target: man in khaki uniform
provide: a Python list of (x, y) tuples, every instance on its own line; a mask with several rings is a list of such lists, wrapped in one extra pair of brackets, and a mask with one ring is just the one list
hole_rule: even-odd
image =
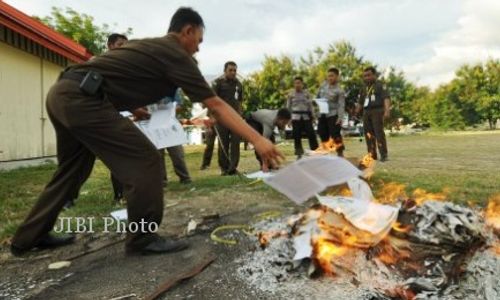
[(318, 146), (316, 135), (313, 126), (314, 112), (312, 99), (308, 91), (304, 89), (303, 77), (297, 75), (294, 79), (294, 89), (289, 93), (287, 101), (287, 108), (291, 111), (292, 131), (294, 142), (295, 155), (297, 155), (297, 159), (300, 159), (304, 153), (302, 142), (302, 133), (305, 132), (309, 142), (309, 148), (314, 151)]
[(340, 71), (336, 68), (333, 67), (328, 69), (327, 79), (320, 87), (318, 93), (318, 98), (323, 98), (328, 100), (328, 113), (324, 114), (320, 114), (318, 121), (318, 132), (323, 146), (332, 141), (334, 142), (336, 152), (338, 156), (342, 156), (345, 149), (341, 132), (341, 126), (345, 111), (345, 94), (339, 83)]
[[(74, 193), (75, 187), (82, 184), (82, 179), (93, 157), (97, 155), (125, 187), (124, 195), (127, 200), (129, 229), (127, 233), (126, 250), (127, 254), (155, 254), (181, 250), (188, 246), (185, 242), (168, 240), (161, 237), (152, 229), (159, 227), (163, 216), (163, 194), (160, 157), (156, 148), (131, 121), (121, 116), (119, 111), (136, 109), (152, 103), (166, 96), (173, 96), (179, 86), (194, 101), (202, 101), (218, 121), (253, 144), (264, 161), (264, 167), (278, 164), (283, 155), (270, 142), (248, 126), (238, 114), (212, 91), (201, 74), (192, 56), (196, 52), (203, 38), (204, 24), (200, 15), (190, 8), (181, 8), (173, 15), (167, 35), (163, 37), (130, 41), (124, 46), (108, 52), (86, 63), (73, 66), (63, 73), (58, 81), (50, 90), (47, 97), (47, 110), (56, 132), (58, 156), (58, 168), (53, 177), (39, 197), (37, 202), (12, 239), (11, 252), (15, 255), (21, 255), (34, 248), (55, 247), (71, 243), (74, 236), (55, 237), (49, 233), (52, 229), (63, 206)], [(132, 231), (131, 223), (139, 224), (148, 230)]]

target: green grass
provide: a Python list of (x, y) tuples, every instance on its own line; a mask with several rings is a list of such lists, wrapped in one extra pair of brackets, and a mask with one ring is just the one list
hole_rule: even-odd
[[(384, 183), (395, 182), (406, 185), (406, 191), (409, 195), (415, 188), (421, 188), (431, 192), (440, 192), (447, 188), (450, 201), (461, 203), (472, 202), (483, 206), (490, 196), (500, 191), (500, 173), (497, 165), (500, 161), (500, 132), (486, 131), (487, 132), (444, 133), (438, 132), (407, 136), (393, 136), (388, 138), (390, 161), (376, 164), (375, 175), (371, 180), (376, 193)], [(221, 177), (217, 165), (217, 158), (215, 154), (210, 170), (199, 171), (203, 146), (187, 146), (186, 151), (186, 159), (194, 184), (185, 186), (179, 183), (167, 157), (167, 169), (169, 183), (166, 194), (167, 201), (184, 201), (186, 215), (202, 206), (196, 205), (201, 198), (215, 199), (224, 198), (224, 202), (216, 204), (205, 203), (206, 207), (217, 206), (217, 209), (239, 209), (231, 206), (231, 203), (248, 203), (243, 208), (254, 207), (263, 202), (286, 203), (284, 197), (262, 184), (248, 185), (249, 180), (241, 181), (237, 176)], [(52, 163), (41, 166), (0, 172), (0, 242), (8, 240), (31, 208), (36, 198), (50, 178), (56, 166)], [(72, 209), (62, 212), (62, 216), (75, 216), (86, 217), (93, 216), (97, 219), (122, 206), (114, 203), (108, 168), (98, 161), (89, 180), (83, 186), (76, 206)], [(362, 157), (366, 152), (365, 144), (356, 138), (349, 138), (345, 141), (347, 150), (344, 154), (348, 157)], [(258, 168), (253, 151), (243, 151), (239, 170), (251, 172)], [(289, 162), (294, 160), (292, 142), (288, 141), (278, 147), (287, 155)]]

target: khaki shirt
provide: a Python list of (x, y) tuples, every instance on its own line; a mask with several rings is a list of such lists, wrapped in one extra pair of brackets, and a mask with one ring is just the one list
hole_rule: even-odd
[(215, 93), (227, 103), (236, 111), (241, 114), (242, 112), (243, 90), (241, 82), (236, 78), (233, 80), (226, 79), (224, 75), (214, 80), (212, 87)]
[(291, 112), (292, 116), (292, 120), (300, 120), (301, 118), (304, 120), (309, 120), (313, 113), (313, 106), (310, 94), (305, 90), (298, 92), (294, 90), (289, 93), (287, 101), (287, 107)]
[(274, 132), (275, 122), (277, 117), (278, 111), (279, 110), (260, 109), (256, 111), (251, 113), (251, 118), (255, 121), (259, 123), (263, 126), (263, 136), (269, 139), (273, 134)]
[(177, 38), (170, 34), (163, 37), (128, 41), (124, 46), (109, 51), (85, 63), (71, 67), (75, 72), (92, 70), (99, 72), (104, 78), (102, 88), (106, 96), (118, 110), (130, 110), (148, 105), (168, 96), (173, 97), (177, 88), (181, 88), (193, 103), (202, 101), (215, 95), (199, 70), (194, 60), (181, 46)]
[(340, 87), (338, 83), (332, 86), (328, 82), (324, 82), (321, 86), (318, 93), (318, 98), (324, 98), (328, 100), (329, 112), (326, 116), (328, 117), (337, 115), (338, 119), (342, 120), (344, 116), (345, 112), (345, 95), (344, 91)]

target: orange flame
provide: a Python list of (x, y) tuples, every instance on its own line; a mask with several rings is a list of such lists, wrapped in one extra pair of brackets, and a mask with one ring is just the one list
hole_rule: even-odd
[(403, 184), (398, 183), (394, 182), (390, 182), (390, 183), (383, 184), (383, 185), (377, 194), (377, 202), (384, 204), (391, 204), (396, 202), (399, 200), (408, 198), (405, 191), (406, 186)]
[(389, 265), (393, 265), (397, 263), (398, 261), (402, 259), (409, 258), (411, 255), (410, 251), (402, 249), (397, 249), (391, 244), (391, 240), (389, 239), (384, 239), (379, 245), (381, 251), (377, 257), (378, 259), (384, 263)]
[(369, 168), (373, 167), (375, 162), (375, 160), (373, 158), (371, 153), (368, 153), (361, 159), (359, 163), (360, 167)]
[(489, 198), (489, 201), (485, 211), (485, 216), (486, 224), (496, 230), (500, 230), (500, 194), (495, 194)]
[(411, 225), (407, 225), (405, 226), (398, 222), (394, 222), (392, 225), (392, 230), (402, 233), (406, 233), (410, 231), (412, 227)]
[(425, 202), (429, 200), (443, 201), (447, 199), (450, 191), (446, 188), (442, 190), (444, 191), (440, 193), (430, 193), (420, 188), (418, 188), (413, 191), (412, 197), (414, 198), (415, 202), (418, 206), (422, 205)]
[(321, 142), (318, 148), (314, 151), (312, 152), (321, 153), (325, 153), (336, 152), (337, 150), (338, 149), (343, 146), (343, 143), (337, 143), (331, 138), (328, 139), (330, 140), (323, 142)]
[(326, 240), (322, 238), (319, 238), (315, 241), (314, 246), (316, 256), (315, 256), (319, 264), (324, 271), (328, 274), (334, 274), (334, 270), (333, 267), (332, 262), (335, 257), (338, 257), (343, 255), (347, 252), (348, 248), (344, 246), (340, 246), (330, 241)]

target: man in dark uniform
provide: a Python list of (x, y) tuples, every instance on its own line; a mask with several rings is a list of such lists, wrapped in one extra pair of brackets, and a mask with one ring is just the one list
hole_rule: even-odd
[(368, 153), (369, 152), (373, 159), (377, 159), (377, 146), (380, 154), (380, 161), (384, 161), (388, 160), (388, 155), (386, 138), (384, 130), (384, 120), (390, 117), (390, 97), (388, 93), (381, 82), (377, 80), (375, 67), (367, 67), (363, 73), (363, 78), (365, 85), (359, 96), (356, 111), (359, 114), (362, 110), (363, 114), (363, 124)]
[[(106, 53), (86, 63), (73, 66), (63, 73), (58, 81), (50, 90), (47, 97), (47, 110), (56, 132), (58, 156), (58, 168), (53, 177), (39, 197), (37, 202), (25, 220), (19, 227), (12, 240), (11, 251), (14, 255), (22, 255), (31, 249), (61, 246), (73, 242), (74, 236), (55, 237), (50, 233), (64, 204), (74, 194), (74, 187), (82, 184), (82, 178), (89, 167), (90, 158), (97, 155), (125, 187), (124, 194), (126, 198), (129, 224), (125, 246), (127, 254), (155, 254), (181, 250), (188, 246), (185, 242), (164, 239), (155, 232), (162, 220), (164, 207), (160, 157), (156, 148), (130, 120), (121, 116), (118, 111), (133, 110), (155, 102), (166, 96), (173, 96), (178, 86), (194, 101), (203, 101), (218, 121), (252, 143), (264, 160), (264, 166), (279, 164), (279, 159), (284, 157), (273, 144), (248, 126), (237, 113), (213, 92), (202, 76), (192, 56), (196, 52), (203, 38), (204, 24), (200, 15), (190, 8), (181, 8), (173, 15), (167, 35), (163, 37), (131, 41), (122, 47)], [(132, 230), (131, 222), (139, 226), (141, 230)]]
[(313, 126), (313, 105), (311, 97), (308, 91), (304, 89), (303, 78), (297, 75), (294, 79), (294, 90), (289, 93), (287, 103), (287, 108), (291, 111), (292, 127), (294, 142), (295, 155), (297, 155), (297, 159), (300, 159), (304, 153), (302, 145), (302, 133), (305, 132), (309, 142), (309, 148), (314, 151), (318, 146), (316, 135)]
[[(219, 136), (218, 160), (222, 175), (234, 175), (237, 173), (237, 169), (240, 157), (240, 144), (241, 138), (237, 133), (220, 124), (217, 124), (215, 129)], [(229, 61), (224, 64), (224, 75), (215, 80), (213, 86), (214, 92), (242, 116), (242, 94), (243, 94), (241, 82), (236, 78), (237, 70), (237, 66), (235, 62)]]
[[(128, 40), (128, 39), (125, 35), (117, 33), (113, 33), (108, 36), (107, 45), (108, 51), (118, 48), (124, 45)], [(123, 188), (120, 182), (111, 174), (111, 179), (114, 195), (115, 201), (120, 201), (123, 197)], [(66, 202), (64, 208), (67, 209), (73, 206), (75, 201), (79, 196), (80, 189), (79, 191), (80, 186), (75, 186), (75, 191), (74, 196)], [(82, 180), (85, 181), (90, 175), (92, 171), (93, 167), (89, 167), (87, 170), (87, 174), (82, 174)], [(89, 157), (89, 160), (92, 160), (92, 163), (88, 162), (86, 165), (90, 166), (94, 164), (95, 157)], [(134, 113), (136, 118), (143, 117), (142, 111), (137, 111), (140, 115)]]

